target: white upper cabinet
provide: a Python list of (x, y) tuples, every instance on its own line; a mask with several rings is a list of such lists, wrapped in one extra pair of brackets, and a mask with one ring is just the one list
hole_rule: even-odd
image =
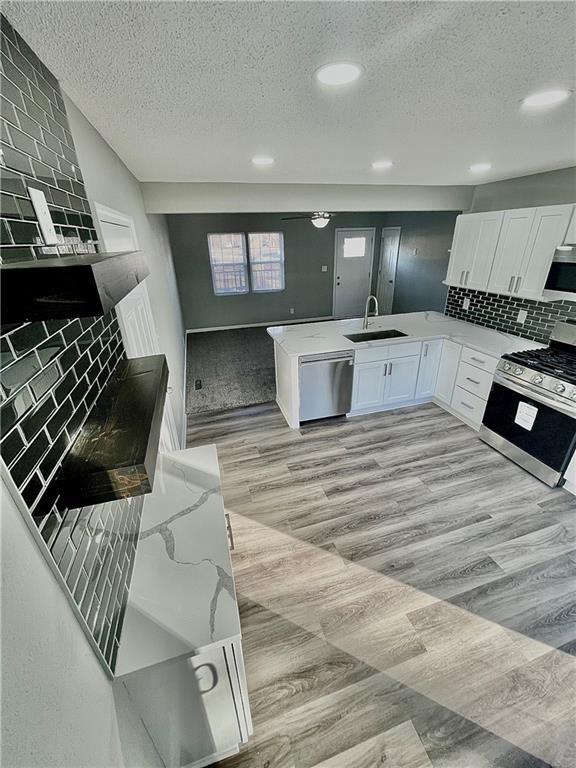
[(503, 218), (505, 212), (498, 211), (459, 215), (457, 219), (447, 276), (445, 282), (449, 285), (469, 288), (476, 290), (487, 290), (488, 282), (495, 254)]
[(488, 285), (488, 292), (513, 295), (516, 284), (521, 275), (522, 265), (536, 213), (535, 207), (505, 211)]
[[(556, 248), (564, 242), (576, 241), (576, 215), (573, 204), (561, 205), (462, 215), (457, 219), (448, 271), (445, 282), (449, 285), (538, 300), (542, 298), (545, 284)], [(574, 232), (567, 232), (569, 225)]]
[(557, 205), (537, 208), (530, 234), (516, 282), (514, 294), (524, 298), (541, 299), (556, 247), (563, 243), (574, 207), (573, 205)]

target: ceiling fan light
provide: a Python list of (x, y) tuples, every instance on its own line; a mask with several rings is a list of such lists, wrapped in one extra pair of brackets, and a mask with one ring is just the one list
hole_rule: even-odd
[(329, 215), (319, 214), (312, 216), (311, 221), (314, 226), (319, 229), (325, 228), (328, 224), (330, 219)]

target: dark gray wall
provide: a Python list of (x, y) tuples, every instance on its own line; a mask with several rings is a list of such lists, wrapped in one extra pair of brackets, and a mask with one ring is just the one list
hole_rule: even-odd
[(393, 306), (393, 314), (426, 310), (443, 311), (448, 288), (442, 283), (446, 275), (457, 212), (425, 212), (423, 213), (391, 213), (385, 215), (385, 226), (401, 226), (401, 234)]
[[(332, 316), (334, 245), (334, 231), (336, 227), (376, 227), (374, 285), (382, 226), (400, 225), (402, 229), (394, 312), (429, 310), (443, 311), (446, 291), (440, 280), (445, 278), (448, 256), (457, 212), (420, 212), (400, 213), (368, 212), (364, 213), (341, 213), (323, 230), (316, 230), (308, 220), (282, 221), (283, 217), (292, 214), (173, 214), (167, 216), (172, 250), (182, 309), (186, 329), (242, 325)], [(215, 296), (212, 287), (207, 241), (208, 232), (280, 231), (284, 232), (286, 287), (282, 293)], [(327, 266), (327, 272), (321, 272), (322, 264)]]
[(477, 212), (559, 204), (576, 202), (576, 166), (572, 167), (480, 185), (475, 189), (470, 212)]

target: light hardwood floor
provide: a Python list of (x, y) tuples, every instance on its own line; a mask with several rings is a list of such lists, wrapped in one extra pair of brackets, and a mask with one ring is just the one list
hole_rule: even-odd
[(238, 756), (221, 763), (222, 768), (500, 768), (571, 768), (576, 765), (575, 734), (576, 572), (576, 499), (561, 489), (550, 489), (482, 443), (473, 431), (432, 404), (347, 420), (339, 419), (310, 425), (298, 431), (289, 430), (274, 403), (189, 419), (188, 445), (217, 444), (227, 504), (235, 537), (234, 561), (255, 735)]

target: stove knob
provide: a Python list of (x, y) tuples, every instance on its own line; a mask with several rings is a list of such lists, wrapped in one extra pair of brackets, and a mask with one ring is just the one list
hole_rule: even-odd
[(570, 395), (571, 399), (576, 400), (576, 390), (573, 390)]
[(537, 374), (533, 376), (531, 380), (533, 383), (538, 385), (542, 384), (543, 380), (543, 376)]
[(510, 363), (504, 363), (503, 368), (505, 371), (509, 371), (511, 368), (512, 367)]
[(521, 367), (516, 367), (513, 372), (514, 374), (518, 376), (522, 374), (524, 371), (525, 370)]
[(555, 385), (554, 389), (556, 393), (562, 394), (566, 389), (565, 385), (561, 383)]

